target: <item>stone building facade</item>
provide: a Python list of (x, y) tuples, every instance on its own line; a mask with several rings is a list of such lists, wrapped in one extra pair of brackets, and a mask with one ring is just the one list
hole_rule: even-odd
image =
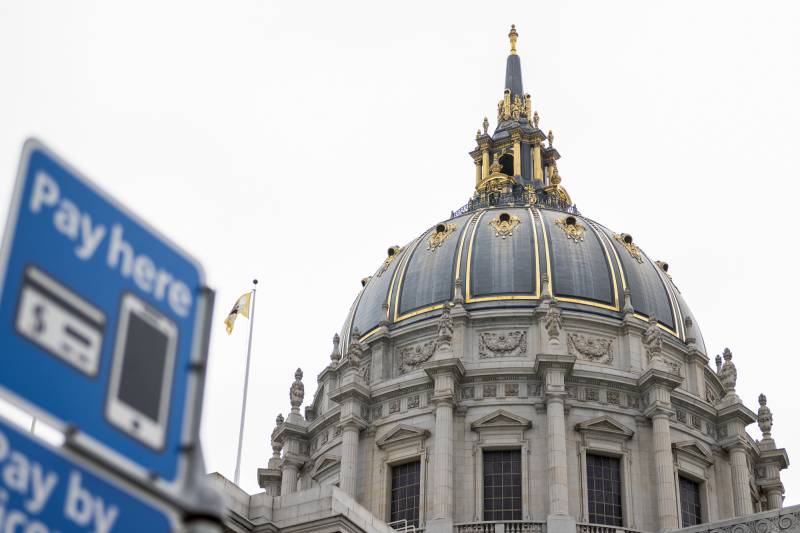
[[(503, 99), (497, 105), (497, 127), (490, 134), (488, 118), (474, 140), (475, 191), (468, 203), (403, 246), (392, 246), (372, 277), (366, 278), (340, 334), (335, 335), (329, 361), (316, 378), (316, 391), (304, 411), (303, 373), (298, 369), (290, 391), (290, 414), (278, 417), (272, 437), (273, 456), (258, 474), (264, 493), (250, 497), (231, 487), (232, 531), (248, 531), (244, 500), (276, 513), (291, 501), (317, 502), (307, 494), (347, 495), (360, 514), (374, 518), (371, 528), (424, 529), (432, 533), (664, 531), (781, 510), (784, 490), (779, 473), (788, 466), (788, 456), (771, 438), (772, 417), (763, 394), (756, 413), (736, 393), (737, 374), (733, 355), (727, 348), (712, 362), (696, 320), (663, 262), (651, 259), (629, 233), (615, 232), (579, 212), (560, 180), (553, 134), (539, 128), (540, 119), (523, 87), (516, 31), (512, 26)], [(311, 529), (334, 503), (326, 504), (311, 513), (286, 513), (280, 525), (263, 518), (263, 529)], [(744, 429), (757, 421), (764, 438), (756, 442)]]

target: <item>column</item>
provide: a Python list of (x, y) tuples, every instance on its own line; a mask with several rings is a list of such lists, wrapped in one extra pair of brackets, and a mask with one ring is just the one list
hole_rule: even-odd
[(568, 481), (566, 447), (566, 437), (564, 415), (564, 401), (562, 396), (554, 394), (548, 394), (546, 399), (547, 411), (547, 429), (549, 500), (549, 515), (568, 515)]
[(289, 462), (284, 462), (282, 469), (281, 484), (281, 495), (284, 496), (295, 492), (297, 487), (298, 467), (296, 464)]
[(767, 492), (767, 505), (769, 510), (781, 509), (783, 502), (782, 491), (779, 489), (772, 489)]
[(476, 187), (479, 185), (482, 179), (482, 165), (481, 161), (477, 160), (475, 160), (476, 176)]
[(735, 516), (744, 516), (753, 512), (752, 503), (750, 497), (750, 492), (749, 473), (747, 465), (746, 452), (742, 445), (734, 445), (729, 451), (734, 502), (734, 512)]
[(514, 138), (514, 176), (521, 176), (522, 173), (521, 168), (521, 144), (520, 139), (518, 133)]
[(658, 521), (660, 531), (678, 528), (675, 479), (670, 431), (669, 412), (664, 410), (657, 410), (652, 414), (653, 440), (654, 457), (655, 461), (657, 509)]
[(342, 426), (342, 445), (340, 469), (340, 488), (352, 497), (356, 498), (356, 484), (357, 464), (359, 440), (359, 426), (350, 422)]
[(533, 153), (533, 175), (534, 179), (539, 180), (543, 180), (543, 170), (541, 154), (541, 144), (537, 142), (534, 146)]
[(486, 179), (489, 174), (489, 168), (490, 164), (488, 146), (487, 148), (483, 148), (482, 153), (482, 179)]
[(448, 519), (452, 518), (453, 472), (453, 414), (454, 404), (451, 398), (434, 399), (436, 406), (435, 417), (434, 450), (433, 495), (433, 519)]

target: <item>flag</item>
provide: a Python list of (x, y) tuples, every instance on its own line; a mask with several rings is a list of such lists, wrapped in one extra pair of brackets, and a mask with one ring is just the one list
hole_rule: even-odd
[(236, 317), (240, 314), (249, 319), (251, 296), (252, 292), (248, 292), (240, 297), (236, 302), (226, 319), (224, 321), (228, 335), (232, 333), (234, 324)]

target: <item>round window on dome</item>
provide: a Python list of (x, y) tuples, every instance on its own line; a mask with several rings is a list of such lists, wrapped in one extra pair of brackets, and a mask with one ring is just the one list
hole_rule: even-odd
[(633, 242), (633, 238), (630, 234), (624, 233), (623, 235), (622, 233), (623, 241), (627, 244), (632, 244)]
[(499, 215), (499, 219), (501, 223), (507, 223), (509, 222), (511, 218), (509, 214), (504, 212)]
[(446, 226), (443, 224), (438, 224), (436, 227), (436, 233), (444, 233), (446, 230)]
[(570, 226), (575, 226), (577, 222), (576, 218), (573, 216), (567, 216), (565, 220), (565, 223)]

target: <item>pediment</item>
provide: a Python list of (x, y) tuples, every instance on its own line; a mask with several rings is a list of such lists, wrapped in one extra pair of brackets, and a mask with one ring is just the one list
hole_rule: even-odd
[(471, 424), (471, 428), (476, 431), (491, 429), (514, 429), (523, 430), (531, 427), (531, 421), (527, 419), (504, 410), (499, 409), (477, 420)]
[(423, 443), (429, 434), (429, 431), (424, 429), (404, 424), (398, 424), (391, 429), (376, 441), (376, 445), (381, 448), (395, 444), (410, 441), (418, 440)]
[(341, 461), (339, 457), (328, 454), (324, 454), (326, 455), (321, 456), (316, 460), (312, 469), (311, 474), (312, 478), (316, 477), (322, 473), (332, 468), (339, 466)]
[(621, 423), (608, 416), (602, 416), (584, 421), (576, 424), (575, 429), (580, 432), (602, 434), (608, 436), (613, 436), (620, 438), (630, 439), (633, 435), (634, 431)]
[(707, 464), (713, 464), (713, 456), (710, 450), (698, 442), (693, 440), (688, 440), (674, 443), (672, 444), (674, 451), (684, 453), (701, 461)]

